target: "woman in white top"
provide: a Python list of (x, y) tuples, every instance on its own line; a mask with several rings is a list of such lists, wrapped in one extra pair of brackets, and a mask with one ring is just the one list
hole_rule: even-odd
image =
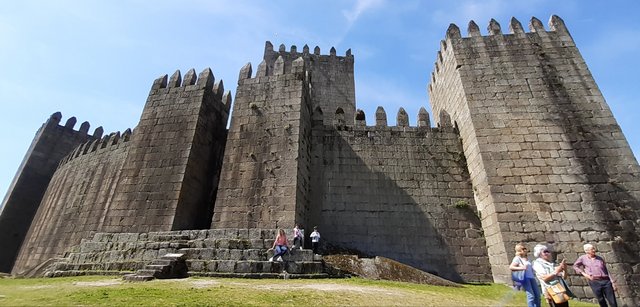
[(313, 231), (310, 236), (312, 240), (312, 246), (313, 252), (314, 254), (318, 254), (318, 250), (320, 238), (320, 234), (317, 230), (317, 226), (314, 226)]
[(515, 255), (509, 267), (513, 271), (524, 271), (524, 280), (522, 284), (527, 296), (527, 301), (528, 307), (541, 307), (541, 301), (540, 290), (538, 287), (532, 265), (527, 256), (528, 250), (523, 244), (516, 244), (515, 249)]
[(546, 245), (539, 244), (534, 247), (534, 255), (537, 259), (533, 262), (533, 268), (540, 283), (542, 292), (544, 295), (550, 307), (570, 306), (568, 301), (560, 304), (556, 304), (547, 292), (547, 288), (560, 282), (560, 279), (564, 274), (566, 270), (566, 264), (564, 259), (558, 266), (553, 261), (550, 249)]

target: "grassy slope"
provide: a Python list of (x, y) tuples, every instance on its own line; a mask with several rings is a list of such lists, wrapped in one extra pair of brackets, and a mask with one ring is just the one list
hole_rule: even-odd
[[(178, 306), (233, 305), (254, 306), (277, 305), (328, 306), (417, 306), (526, 306), (524, 293), (514, 291), (502, 285), (469, 285), (462, 288), (453, 288), (384, 281), (373, 281), (356, 278), (348, 279), (304, 280), (258, 280), (236, 279), (192, 278), (177, 280), (159, 280), (143, 283), (124, 283), (118, 278), (100, 276), (45, 279), (0, 279), (0, 306), (34, 305), (43, 306), (72, 306), (77, 305), (90, 306), (101, 305), (116, 306), (147, 305)], [(572, 301), (570, 306), (597, 306), (588, 304)]]

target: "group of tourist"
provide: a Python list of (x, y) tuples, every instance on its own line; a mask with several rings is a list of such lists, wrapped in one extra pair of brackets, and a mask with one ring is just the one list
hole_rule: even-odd
[[(283, 261), (282, 256), (286, 254), (289, 250), (287, 237), (285, 233), (284, 229), (279, 229), (271, 249), (274, 253), (273, 257), (269, 258), (269, 261)], [(304, 229), (300, 224), (296, 224), (293, 230), (293, 249), (298, 248), (302, 250), (304, 246)], [(317, 226), (314, 226), (314, 231), (310, 235), (312, 243), (312, 249), (315, 255), (317, 254), (320, 240), (320, 234), (317, 229)]]
[[(533, 251), (534, 261), (529, 261), (528, 250), (524, 244), (518, 243), (515, 247), (515, 255), (509, 267), (517, 287), (522, 289), (526, 292), (528, 307), (541, 307), (541, 299), (542, 295), (551, 307), (569, 306), (569, 297), (573, 295), (564, 279), (567, 269), (567, 265), (564, 259), (558, 263), (554, 262), (551, 250), (547, 245), (537, 244)], [(615, 296), (616, 284), (608, 271), (604, 259), (596, 254), (596, 248), (591, 244), (585, 244), (583, 247), (585, 254), (579, 257), (573, 264), (573, 269), (586, 278), (601, 307), (618, 307)], [(289, 250), (287, 238), (284, 229), (279, 229), (271, 249), (275, 252), (269, 261), (283, 261), (282, 257)], [(293, 230), (293, 248), (304, 249), (304, 230), (301, 225), (296, 225)], [(320, 234), (315, 226), (313, 231), (310, 235), (314, 254), (318, 253)]]
[[(563, 278), (567, 270), (567, 266), (564, 259), (558, 263), (554, 262), (551, 251), (547, 245), (539, 244), (534, 247), (533, 255), (536, 259), (531, 262), (528, 257), (528, 249), (522, 244), (516, 244), (515, 249), (515, 255), (509, 267), (512, 272), (514, 282), (526, 292), (528, 306), (540, 307), (542, 294), (550, 306), (569, 306), (568, 300), (572, 294)], [(586, 278), (600, 306), (618, 307), (615, 296), (616, 287), (615, 283), (607, 269), (604, 259), (596, 254), (596, 249), (591, 243), (583, 246), (585, 254), (579, 257), (573, 264), (573, 269)]]

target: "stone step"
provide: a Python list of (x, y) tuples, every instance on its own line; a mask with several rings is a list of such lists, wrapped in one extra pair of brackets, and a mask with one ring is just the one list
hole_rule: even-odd
[(192, 247), (192, 241), (183, 239), (178, 240), (168, 241), (149, 240), (132, 242), (102, 242), (86, 241), (81, 243), (78, 248), (72, 251), (74, 253), (91, 253), (104, 252), (130, 250), (156, 249), (176, 249)]
[(187, 266), (189, 271), (206, 272), (231, 273), (277, 273), (285, 270), (290, 273), (303, 274), (315, 274), (324, 273), (324, 264), (321, 262), (302, 262), (286, 261), (282, 262), (256, 261), (215, 260), (187, 260)]
[(69, 271), (71, 275), (81, 272), (117, 272), (121, 274), (139, 271), (137, 275), (170, 278), (186, 277), (188, 270), (207, 272), (243, 274), (278, 274), (284, 270), (294, 274), (323, 273), (324, 267), (320, 259), (309, 250), (292, 250), (283, 256), (284, 262), (267, 262), (274, 252), (266, 250), (272, 246), (276, 230), (270, 229), (211, 229), (207, 230), (189, 230), (143, 233), (98, 233), (91, 239), (85, 239), (66, 253), (63, 260), (53, 265), (49, 272)]
[(192, 240), (188, 242), (193, 246), (191, 247), (200, 248), (208, 248), (231, 249), (266, 249), (272, 246), (274, 240), (270, 239), (249, 239), (227, 238), (209, 238), (202, 240)]
[(314, 279), (333, 278), (335, 277), (326, 273), (314, 274), (293, 274), (288, 272), (284, 273), (283, 272), (277, 273), (231, 273), (209, 272), (191, 272), (190, 270), (189, 275), (191, 277), (208, 277), (231, 278), (240, 278), (263, 279)]
[(52, 268), (53, 271), (75, 270), (108, 271), (134, 271), (139, 269), (144, 268), (147, 263), (142, 261), (124, 261), (122, 262), (115, 262), (93, 263), (67, 263), (63, 262), (55, 263)]
[[(302, 249), (304, 250), (296, 249), (291, 249), (283, 256), (282, 256), (285, 261), (293, 261), (297, 262), (300, 261), (307, 262), (314, 261), (314, 255), (312, 250), (308, 249)], [(265, 255), (266, 255), (268, 259), (272, 257), (274, 253), (273, 251), (265, 251)]]
[(132, 242), (102, 242), (86, 241), (81, 243), (75, 250), (71, 251), (71, 254), (120, 252), (134, 250), (146, 250), (150, 249), (154, 250), (165, 249), (198, 248), (233, 249), (267, 249), (271, 247), (273, 243), (273, 239), (232, 239), (228, 238), (216, 239), (183, 240), (163, 241), (153, 240), (148, 240)]
[(229, 229), (217, 229), (195, 230), (168, 231), (144, 233), (97, 233), (90, 239), (82, 241), (85, 242), (89, 241), (96, 242), (118, 242), (127, 243), (141, 241), (164, 241), (210, 239), (242, 239), (246, 240), (253, 239), (261, 239), (273, 241), (276, 235), (276, 229), (238, 229), (233, 228)]
[(160, 259), (163, 260), (167, 260), (172, 262), (173, 263), (180, 261), (184, 261), (186, 258), (186, 257), (184, 253), (169, 253), (162, 255)]
[(168, 241), (172, 242), (183, 241), (187, 241), (192, 240), (190, 236), (186, 234), (164, 233), (150, 233), (147, 240), (145, 241), (158, 242), (164, 242)]
[(170, 264), (174, 261), (168, 259), (164, 259), (160, 258), (161, 259), (156, 259), (150, 262), (148, 265), (172, 265)]
[(72, 252), (67, 255), (66, 261), (70, 263), (104, 262), (111, 262), (132, 261), (136, 260), (141, 261), (151, 261), (157, 259), (163, 255), (170, 253), (176, 253), (180, 249), (191, 246), (187, 244), (177, 244), (173, 247), (163, 248), (149, 248), (145, 247), (137, 248), (126, 248), (119, 250), (113, 250), (98, 252)]
[(163, 277), (164, 273), (167, 273), (160, 270), (152, 269), (145, 269), (147, 268), (143, 269), (137, 270), (135, 274), (137, 275), (146, 276), (153, 276), (154, 278), (158, 278)]
[(144, 267), (145, 270), (152, 270), (161, 272), (170, 270), (171, 265), (159, 265), (149, 264)]
[[(179, 250), (180, 253), (184, 253), (187, 259), (198, 260), (210, 260), (214, 259), (219, 260), (242, 260), (265, 261), (273, 256), (273, 252), (265, 249), (226, 249), (204, 248), (185, 248)], [(314, 253), (310, 250), (292, 250), (283, 256), (284, 259), (290, 261), (314, 261)]]

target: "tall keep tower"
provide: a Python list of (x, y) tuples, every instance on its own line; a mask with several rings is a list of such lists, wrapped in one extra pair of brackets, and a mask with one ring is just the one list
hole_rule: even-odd
[(353, 75), (353, 57), (349, 50), (345, 56), (337, 56), (333, 47), (328, 55), (320, 55), (320, 50), (317, 46), (312, 54), (305, 45), (301, 54), (294, 45), (288, 52), (283, 44), (276, 53), (271, 42), (266, 42), (264, 59), (258, 67), (255, 77), (252, 77), (251, 65), (247, 64), (240, 73), (232, 118), (224, 158), (212, 224), (212, 228), (267, 228), (290, 227), (295, 223), (304, 222), (309, 211), (311, 131), (311, 110), (317, 107), (331, 109), (342, 108), (344, 114), (353, 118), (355, 111), (355, 93)]
[[(313, 90), (309, 92), (312, 109), (330, 110), (334, 111), (338, 108), (344, 110), (344, 119), (353, 119), (356, 111), (355, 96), (354, 67), (354, 59), (350, 49), (346, 51), (345, 56), (337, 56), (335, 47), (330, 48), (329, 55), (321, 55), (320, 47), (316, 46), (311, 54), (308, 45), (303, 46), (302, 53), (298, 52), (296, 46), (292, 46), (289, 52), (286, 51), (286, 47), (281, 44), (278, 51), (274, 51), (273, 46), (270, 42), (266, 42), (264, 54), (264, 63), (266, 64), (268, 71), (272, 71), (278, 57), (282, 57), (286, 71), (288, 71), (292, 61), (300, 57), (304, 58), (308, 70), (313, 73), (311, 79)], [(331, 124), (334, 118), (333, 114), (324, 114), (325, 123)]]
[[(550, 30), (546, 31), (539, 19), (533, 18), (529, 25), (530, 32), (526, 34), (519, 22), (513, 18), (510, 23), (510, 34), (502, 34), (500, 25), (494, 20), (489, 23), (489, 36), (482, 36), (477, 25), (473, 21), (469, 24), (468, 37), (462, 37), (457, 26), (451, 25), (441, 46), (429, 88), (434, 115), (448, 113), (459, 128), (486, 239), (494, 280), (508, 282), (508, 266), (516, 242), (547, 242), (552, 245), (557, 257), (571, 263), (580, 255), (584, 243), (594, 243), (609, 264), (612, 273), (618, 280), (619, 296), (630, 305), (640, 305), (640, 291), (638, 267), (640, 263), (639, 231), (640, 197), (640, 168), (628, 144), (586, 65), (564, 23), (559, 17), (553, 16), (549, 22)], [(589, 288), (581, 277), (573, 275), (570, 283), (577, 286), (577, 296), (584, 297)]]

